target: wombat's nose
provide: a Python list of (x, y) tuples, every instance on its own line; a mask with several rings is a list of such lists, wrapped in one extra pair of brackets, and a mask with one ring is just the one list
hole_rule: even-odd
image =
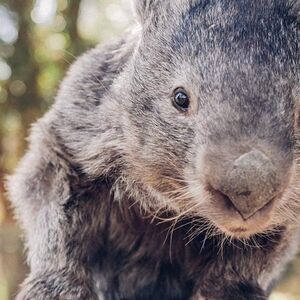
[(233, 164), (220, 180), (219, 187), (220, 192), (227, 196), (231, 202), (245, 220), (249, 218), (266, 205), (274, 198), (279, 187), (280, 183), (276, 172), (276, 168), (270, 159), (263, 153), (257, 150), (253, 150), (241, 156), (233, 162)]

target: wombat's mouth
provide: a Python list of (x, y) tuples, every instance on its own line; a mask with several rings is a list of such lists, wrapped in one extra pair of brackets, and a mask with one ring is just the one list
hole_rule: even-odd
[[(214, 209), (218, 212), (212, 220), (219, 229), (226, 234), (238, 238), (246, 238), (258, 233), (260, 233), (266, 230), (269, 224), (272, 217), (273, 211), (278, 197), (274, 197), (266, 204), (245, 218), (238, 209), (228, 197), (222, 193), (213, 189), (214, 188), (210, 187), (208, 189), (211, 196), (211, 203), (214, 207)], [(218, 215), (222, 215), (222, 218), (218, 217)]]

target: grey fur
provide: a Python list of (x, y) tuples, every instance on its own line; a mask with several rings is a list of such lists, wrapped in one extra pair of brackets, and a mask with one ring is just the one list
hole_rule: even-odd
[[(18, 296), (18, 300), (82, 299), (174, 300), (265, 299), (285, 266), (297, 252), (299, 241), (300, 200), (299, 195), (298, 111), (299, 91), (299, 1), (275, 0), (168, 0), (135, 0), (142, 28), (122, 39), (89, 51), (73, 65), (62, 85), (52, 109), (33, 126), (28, 151), (8, 183), (8, 188), (17, 218), (24, 229), (29, 263), (31, 270)], [(207, 180), (213, 185), (236, 159), (254, 148), (263, 152), (270, 158), (281, 176), (283, 190), (266, 220), (244, 222), (240, 218), (231, 216), (227, 207), (220, 204), (207, 187)], [(183, 115), (172, 106), (172, 92), (178, 86), (183, 87), (190, 93), (191, 105), (189, 113)], [(248, 231), (243, 233), (229, 231), (243, 225)]]

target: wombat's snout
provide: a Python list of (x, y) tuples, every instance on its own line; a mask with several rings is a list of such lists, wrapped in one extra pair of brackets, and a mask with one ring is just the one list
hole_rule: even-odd
[(229, 168), (225, 171), (221, 177), (217, 179), (217, 184), (219, 192), (232, 203), (236, 210), (240, 213), (244, 220), (248, 219), (272, 201), (276, 196), (280, 187), (280, 180), (275, 166), (270, 159), (263, 152), (256, 150), (251, 151), (242, 155), (230, 164)]

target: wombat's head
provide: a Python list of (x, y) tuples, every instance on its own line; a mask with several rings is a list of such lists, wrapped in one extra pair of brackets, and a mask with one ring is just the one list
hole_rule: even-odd
[(133, 168), (136, 178), (148, 186), (161, 200), (161, 209), (168, 209), (182, 216), (192, 215), (202, 217), (226, 234), (237, 237), (246, 237), (291, 222), (295, 222), (300, 210), (300, 198), (297, 179), (299, 172), (297, 147), (298, 121), (298, 94), (300, 61), (298, 3), (285, 0), (171, 0), (167, 1), (136, 0), (139, 18), (142, 24), (141, 38), (135, 54), (129, 93), (131, 100), (128, 105), (130, 128), (127, 134)]

